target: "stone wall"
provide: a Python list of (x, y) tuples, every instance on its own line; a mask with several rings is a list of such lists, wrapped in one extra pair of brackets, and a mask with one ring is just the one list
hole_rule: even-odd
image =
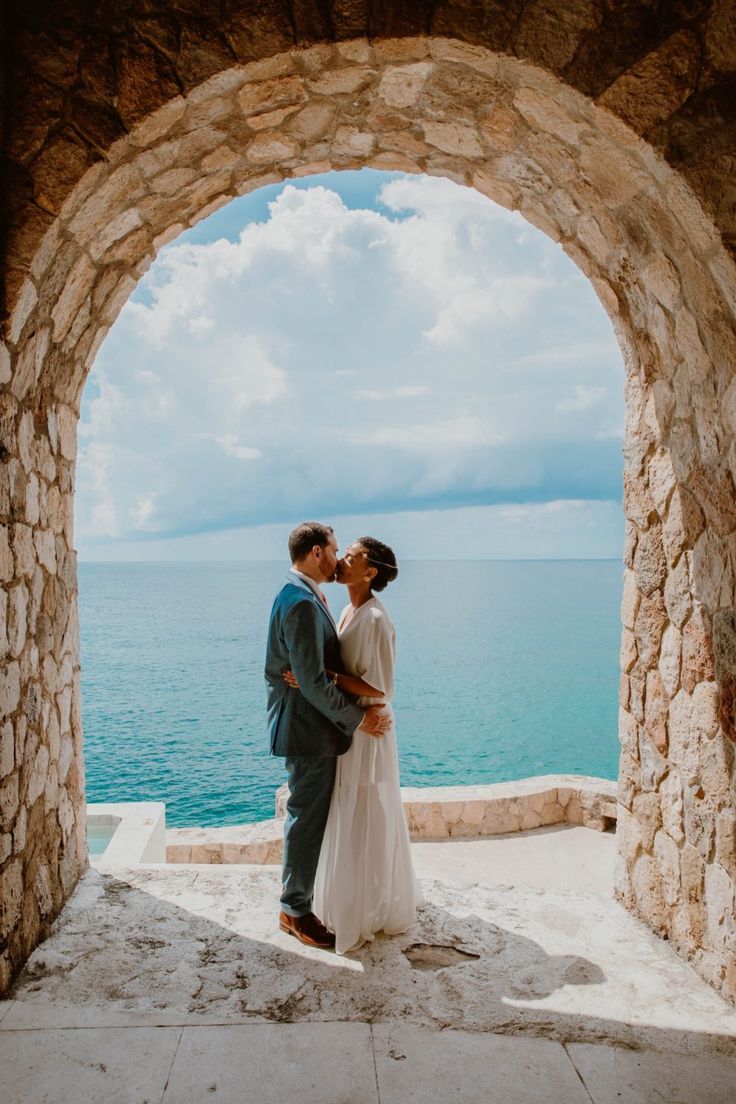
[[(402, 788), (402, 802), (411, 838), (415, 841), (484, 838), (562, 824), (583, 826), (603, 832), (615, 826), (617, 815), (616, 784), (603, 779), (580, 776), (549, 775), (496, 784), (472, 786)], [(166, 833), (166, 862), (218, 864), (227, 863), (272, 864), (281, 862), (287, 788), (285, 784), (276, 792), (276, 818), (248, 825), (211, 828), (204, 827), (168, 829)], [(108, 858), (104, 853), (95, 865), (108, 866)]]
[(76, 419), (85, 378), (109, 326), (160, 246), (232, 198), (269, 182), (334, 168), (378, 167), (450, 176), (513, 208), (558, 241), (591, 280), (616, 329), (626, 364), (625, 512), (627, 517), (621, 687), (620, 897), (727, 995), (736, 996), (734, 753), (736, 730), (736, 366), (733, 177), (734, 43), (730, 2), (627, 6), (625, 19), (600, 2), (356, 5), (224, 4), (103, 6), (82, 26), (83, 5), (39, 2), (11, 20), (9, 41), (15, 66), (5, 89), (9, 232), (5, 241), (6, 319), (0, 357), (2, 456), (0, 559), (7, 594), (2, 699), (0, 987), (5, 985), (68, 894), (85, 860), (76, 596), (72, 506)]

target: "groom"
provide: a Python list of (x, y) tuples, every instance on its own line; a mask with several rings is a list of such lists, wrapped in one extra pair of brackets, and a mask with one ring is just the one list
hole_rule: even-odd
[[(336, 757), (349, 749), (353, 733), (359, 728), (373, 737), (386, 733), (391, 721), (380, 705), (363, 709), (337, 688), (325, 670), (343, 672), (336, 626), (319, 585), (334, 580), (337, 566), (337, 544), (332, 527), (309, 521), (293, 530), (288, 540), (292, 567), (275, 599), (269, 622), (265, 670), (271, 755), (285, 757), (289, 791), (284, 840), (280, 928), (309, 946), (334, 947), (334, 936), (311, 911), (313, 889), (321, 844), (325, 829), (336, 772)], [(282, 676), (291, 667), (300, 689), (290, 689)]]

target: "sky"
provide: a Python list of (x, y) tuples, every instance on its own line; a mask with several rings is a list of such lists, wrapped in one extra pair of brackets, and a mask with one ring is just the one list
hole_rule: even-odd
[(289, 530), (302, 519), (318, 519), (334, 525), (340, 546), (369, 533), (393, 545), (401, 559), (618, 558), (622, 549), (621, 472), (623, 365), (612, 327), (589, 282), (556, 244), (523, 220), (471, 190), (444, 179), (361, 170), (276, 184), (234, 201), (163, 248), (129, 299), (98, 353), (82, 399), (75, 522), (78, 553), (85, 560), (283, 559)]

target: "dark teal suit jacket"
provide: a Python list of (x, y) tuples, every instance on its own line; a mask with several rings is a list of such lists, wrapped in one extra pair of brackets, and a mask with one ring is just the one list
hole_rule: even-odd
[[(290, 574), (275, 598), (269, 621), (265, 670), (271, 755), (289, 757), (333, 757), (348, 751), (353, 733), (363, 721), (364, 712), (352, 699), (337, 688), (326, 674), (326, 669), (342, 672), (339, 641), (333, 621), (324, 605), (310, 586), (296, 575)], [(289, 688), (283, 678), (283, 672), (291, 667), (299, 684), (299, 690)]]

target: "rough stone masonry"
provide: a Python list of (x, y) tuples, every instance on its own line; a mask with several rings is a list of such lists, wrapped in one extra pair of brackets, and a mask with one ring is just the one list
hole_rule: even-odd
[(449, 176), (518, 211), (562, 245), (593, 284), (616, 329), (627, 369), (624, 508), (627, 521), (622, 612), (618, 896), (728, 997), (736, 1000), (736, 841), (734, 760), (736, 730), (736, 359), (734, 250), (736, 246), (736, 20), (733, 0), (621, 5), (585, 0), (376, 3), (257, 0), (90, 4), (39, 2), (5, 7), (2, 133), (5, 178), (0, 418), (0, 656), (0, 991), (4, 990), (68, 898), (87, 862), (73, 512), (77, 417), (84, 382), (107, 330), (161, 245), (235, 196), (290, 176), (365, 166)]

